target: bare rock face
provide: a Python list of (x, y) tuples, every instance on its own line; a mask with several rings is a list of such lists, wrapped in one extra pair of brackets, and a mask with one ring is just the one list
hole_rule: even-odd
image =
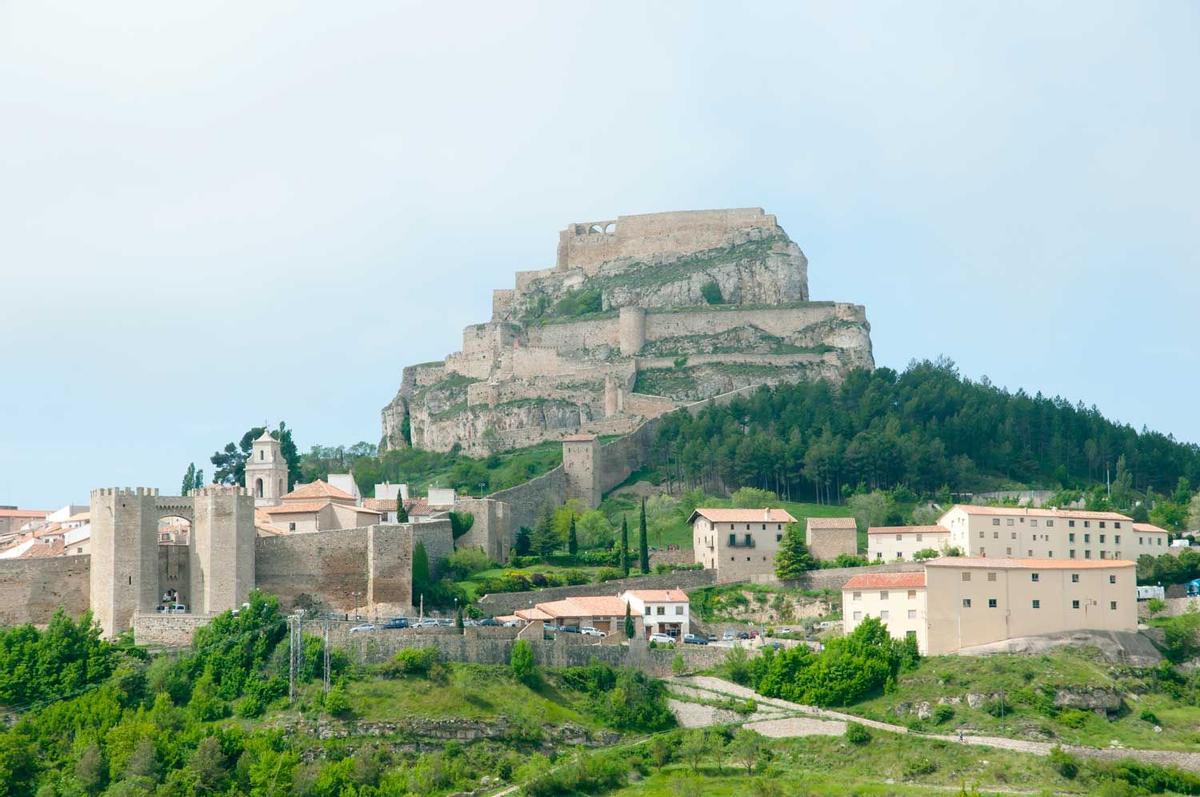
[(441, 361), (406, 368), (399, 393), (382, 411), (382, 448), (414, 447), (445, 452), (456, 445), (475, 456), (524, 446), (572, 433), (627, 434), (644, 421), (690, 402), (745, 387), (822, 379), (837, 383), (852, 369), (874, 367), (865, 309), (859, 305), (809, 301), (806, 257), (773, 218), (759, 208), (653, 214), (569, 225), (560, 235), (555, 268), (517, 273), (515, 288), (494, 291), (492, 320), (465, 328), (462, 349)]

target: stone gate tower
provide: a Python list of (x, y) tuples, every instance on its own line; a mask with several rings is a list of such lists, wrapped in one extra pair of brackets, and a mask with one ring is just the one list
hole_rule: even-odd
[(105, 636), (114, 636), (132, 627), (135, 614), (155, 612), (162, 599), (164, 585), (160, 581), (159, 521), (165, 517), (182, 517), (192, 523), (188, 546), (188, 591), (177, 598), (194, 615), (208, 615), (236, 607), (246, 600), (255, 583), (255, 547), (254, 500), (243, 488), (213, 485), (196, 490), (188, 497), (159, 496), (153, 488), (101, 488), (91, 492), (92, 530), (90, 576), (90, 607)]
[(286, 461), (282, 455), (279, 441), (272, 437), (269, 430), (264, 430), (261, 436), (254, 441), (251, 454), (245, 465), (245, 486), (248, 493), (254, 497), (255, 506), (278, 506), (287, 492), (288, 469)]

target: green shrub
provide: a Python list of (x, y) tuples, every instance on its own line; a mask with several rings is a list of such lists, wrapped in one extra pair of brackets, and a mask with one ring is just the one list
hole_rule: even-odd
[(1147, 610), (1150, 616), (1153, 616), (1162, 612), (1166, 608), (1166, 604), (1164, 600), (1156, 597), (1157, 598), (1151, 598), (1147, 603)]
[(405, 648), (397, 652), (392, 659), (381, 667), (381, 672), (385, 677), (394, 678), (409, 676), (420, 677), (427, 677), (439, 659), (440, 655), (439, 650), (433, 647), (418, 647), (416, 648)]
[(604, 567), (599, 570), (596, 575), (596, 583), (602, 583), (620, 579), (624, 577), (624, 575), (620, 570), (609, 567)]
[(931, 759), (924, 757), (919, 757), (905, 761), (902, 771), (905, 778), (913, 778), (931, 774), (937, 771), (938, 767), (937, 763)]
[(1147, 709), (1140, 712), (1140, 719), (1144, 721), (1157, 726), (1161, 726), (1161, 723), (1155, 713)]
[(510, 656), (510, 668), (515, 678), (528, 686), (536, 686), (539, 680), (532, 647), (527, 640), (517, 640), (514, 644)]
[(701, 286), (700, 291), (701, 295), (707, 304), (712, 305), (722, 304), (724, 300), (722, 294), (719, 284), (714, 281), (709, 281)]
[(447, 571), (456, 579), (466, 579), (477, 573), (493, 568), (494, 564), (483, 549), (477, 548), (463, 548), (455, 550), (446, 560), (445, 565)]
[(866, 727), (858, 723), (852, 722), (848, 722), (846, 726), (845, 735), (846, 740), (852, 744), (860, 746), (868, 744), (871, 740), (871, 733)]
[(942, 724), (953, 719), (955, 712), (952, 706), (945, 704), (939, 704), (933, 709), (932, 716), (935, 723)]
[(324, 708), (327, 713), (334, 716), (344, 716), (350, 713), (350, 705), (346, 691), (341, 682), (334, 684), (326, 694), (324, 698)]
[(1061, 749), (1061, 747), (1056, 746), (1049, 752), (1048, 761), (1051, 767), (1063, 777), (1069, 779), (1074, 779), (1079, 771), (1079, 762), (1077, 758)]

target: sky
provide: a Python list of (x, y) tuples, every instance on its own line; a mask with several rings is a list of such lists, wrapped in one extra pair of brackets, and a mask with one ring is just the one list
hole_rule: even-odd
[(1185, 3), (559, 3), (239, 2), (94, 4), (0, 1), (0, 503), (47, 509), (85, 501), (93, 487), (145, 485), (176, 493), (189, 461), (211, 472), (208, 455), (255, 424), (288, 422), (300, 447), (379, 441), (379, 410), (396, 394), (403, 365), (438, 359), (460, 348), (462, 327), (489, 319), (491, 289), (513, 286), (513, 272), (552, 266), (558, 231), (570, 223), (655, 211), (754, 206), (773, 214), (808, 256), (811, 297), (866, 305), (877, 364), (901, 369), (913, 358), (951, 357), (964, 375), (1095, 405), (1117, 420), (1199, 442), (1200, 170), (1200, 5)]

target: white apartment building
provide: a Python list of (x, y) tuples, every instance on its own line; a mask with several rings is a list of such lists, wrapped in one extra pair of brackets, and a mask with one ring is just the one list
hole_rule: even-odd
[(693, 528), (693, 543), (694, 561), (706, 568), (716, 570), (718, 582), (732, 582), (749, 580), (756, 575), (773, 574), (776, 555), (787, 524), (796, 522), (795, 518), (783, 509), (697, 508), (688, 519)]
[(1114, 512), (1099, 512), (1069, 509), (1045, 509), (956, 505), (939, 518), (938, 524), (950, 531), (950, 545), (959, 548), (965, 556), (1094, 560), (1135, 560), (1142, 555), (1158, 555), (1168, 552), (1168, 532), (1148, 524), (1135, 524), (1130, 517)]
[(964, 648), (1020, 637), (1081, 630), (1136, 631), (1136, 568), (1132, 561), (950, 557), (927, 561), (923, 573), (864, 574), (851, 578), (843, 587), (843, 628), (848, 633), (869, 616), (880, 619), (895, 638), (914, 637), (922, 654), (941, 655)]
[(950, 530), (938, 525), (917, 526), (873, 527), (868, 529), (868, 560), (874, 562), (911, 561), (915, 552), (931, 549), (941, 553), (950, 547)]
[(632, 615), (642, 617), (647, 637), (652, 634), (663, 633), (679, 639), (690, 632), (690, 621), (689, 600), (686, 593), (679, 589), (669, 589), (663, 590), (646, 589), (642, 590), (627, 590), (619, 595), (620, 600), (628, 603)]

